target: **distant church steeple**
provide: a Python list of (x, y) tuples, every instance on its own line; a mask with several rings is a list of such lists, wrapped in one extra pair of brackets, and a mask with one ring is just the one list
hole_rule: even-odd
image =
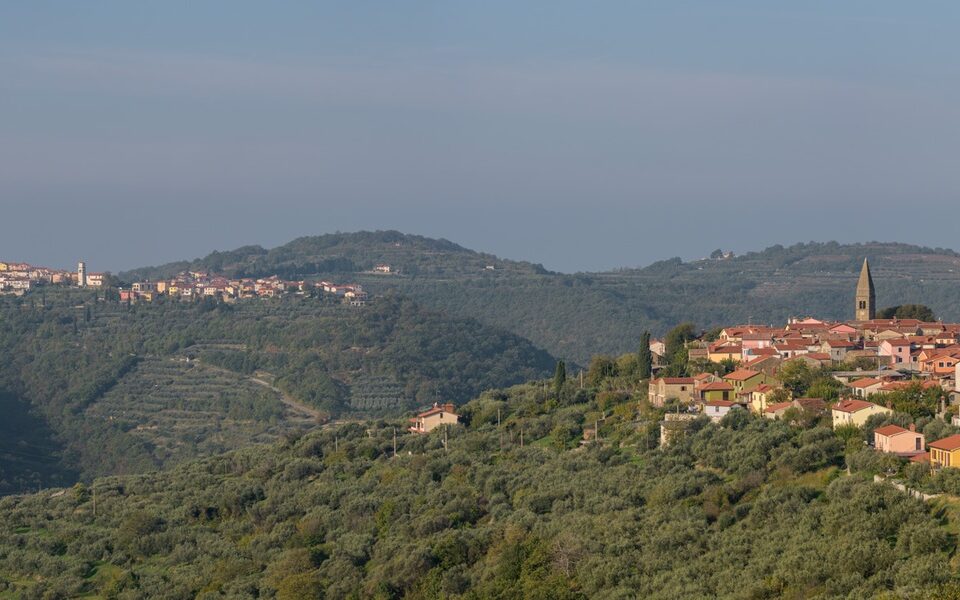
[(872, 278), (868, 261), (865, 257), (859, 278), (856, 293), (856, 302), (855, 321), (864, 321), (873, 320), (876, 315), (876, 300), (874, 284)]

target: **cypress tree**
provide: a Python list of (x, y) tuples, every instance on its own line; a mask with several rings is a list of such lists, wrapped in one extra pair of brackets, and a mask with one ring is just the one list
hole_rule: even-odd
[(561, 360), (557, 362), (554, 378), (554, 390), (558, 398), (559, 398), (563, 386), (567, 378), (566, 371), (565, 362)]
[(639, 375), (641, 379), (648, 379), (652, 373), (652, 354), (650, 348), (650, 341), (651, 337), (649, 331), (644, 331), (641, 337), (641, 342), (638, 354)]

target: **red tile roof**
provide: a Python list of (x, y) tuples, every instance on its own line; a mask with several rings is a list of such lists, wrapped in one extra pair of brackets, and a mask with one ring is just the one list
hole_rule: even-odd
[(877, 406), (872, 403), (860, 400), (849, 399), (847, 400), (842, 400), (833, 406), (833, 410), (837, 410), (843, 412), (853, 413), (875, 406)]
[(719, 400), (710, 401), (703, 403), (707, 406), (727, 407), (731, 407), (737, 404), (731, 401)]
[(960, 448), (960, 434), (956, 434), (930, 443), (927, 445), (932, 448), (949, 451), (955, 450)]
[(874, 431), (876, 435), (877, 434), (888, 437), (904, 433), (910, 433), (911, 430), (892, 424), (875, 429)]
[(731, 391), (734, 389), (733, 385), (726, 382), (711, 382), (700, 387), (701, 391)]
[(771, 404), (765, 408), (764, 413), (774, 413), (792, 406), (792, 402), (783, 402), (779, 403)]
[(761, 372), (747, 369), (738, 369), (729, 374), (723, 377), (725, 380), (740, 381), (746, 381), (761, 374)]

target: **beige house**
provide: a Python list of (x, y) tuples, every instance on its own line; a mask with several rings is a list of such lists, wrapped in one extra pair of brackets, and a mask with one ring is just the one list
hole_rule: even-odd
[(409, 430), (414, 433), (428, 433), (440, 425), (449, 424), (456, 424), (458, 421), (458, 416), (454, 410), (454, 406), (451, 402), (441, 405), (435, 403), (432, 408), (419, 414), (414, 418), (410, 420), (412, 424)]
[(840, 401), (832, 407), (832, 420), (834, 428), (845, 425), (852, 425), (858, 427), (862, 427), (870, 416), (877, 414), (892, 414), (893, 410), (862, 400), (850, 399)]
[(694, 386), (695, 382), (694, 378), (690, 377), (666, 377), (651, 380), (649, 384), (648, 395), (648, 400), (651, 405), (659, 407), (664, 405), (668, 399), (674, 399), (687, 404), (691, 403), (696, 399)]
[(868, 377), (859, 379), (848, 384), (848, 386), (856, 397), (861, 399), (865, 399), (870, 395), (879, 392), (884, 384), (884, 382), (878, 379)]

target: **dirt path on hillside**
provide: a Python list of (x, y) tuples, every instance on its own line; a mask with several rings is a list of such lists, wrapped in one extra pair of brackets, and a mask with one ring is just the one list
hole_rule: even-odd
[(308, 415), (318, 422), (321, 417), (321, 413), (317, 410), (299, 402), (288, 395), (279, 388), (264, 380), (256, 377), (249, 377), (250, 381), (268, 388), (277, 393), (283, 403), (292, 409), (301, 413)]

